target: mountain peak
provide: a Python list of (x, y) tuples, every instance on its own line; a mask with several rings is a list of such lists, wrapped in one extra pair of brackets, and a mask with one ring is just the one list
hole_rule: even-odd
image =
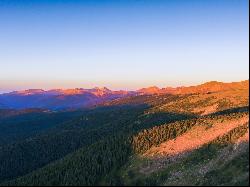
[(106, 87), (94, 87), (96, 88), (92, 89), (91, 93), (97, 96), (101, 96), (112, 93), (112, 91)]
[(95, 87), (94, 89), (96, 90), (105, 91), (112, 91), (106, 87)]
[(156, 86), (150, 86), (152, 87), (143, 88), (138, 90), (138, 92), (143, 93), (150, 94), (154, 94), (159, 92), (160, 90), (161, 89)]
[(41, 94), (45, 92), (43, 89), (26, 89), (28, 90), (16, 91), (10, 93), (13, 94), (26, 95)]
[(209, 81), (207, 82), (206, 82), (203, 84), (212, 85), (217, 84), (222, 82), (216, 81)]

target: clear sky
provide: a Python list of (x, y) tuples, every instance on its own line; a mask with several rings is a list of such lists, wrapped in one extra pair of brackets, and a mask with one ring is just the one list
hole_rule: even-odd
[(249, 23), (248, 0), (112, 0), (84, 0), (80, 1), (52, 0), (35, 1), (23, 0), (0, 0), (0, 92), (32, 88), (64, 88), (106, 86), (112, 89), (135, 89), (155, 85), (161, 87), (198, 84), (212, 80), (228, 82), (244, 80), (249, 78)]

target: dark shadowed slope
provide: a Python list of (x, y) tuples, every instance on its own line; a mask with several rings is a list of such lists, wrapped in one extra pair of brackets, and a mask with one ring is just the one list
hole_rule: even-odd
[(9, 144), (22, 140), (31, 136), (37, 135), (43, 132), (45, 132), (49, 129), (58, 126), (79, 116), (85, 112), (80, 110), (76, 111), (61, 112), (57, 112), (41, 109), (25, 109), (21, 110), (5, 109), (1, 109), (0, 112), (0, 147)]
[[(42, 134), (2, 147), (0, 153), (0, 179), (2, 184), (15, 185), (96, 185), (100, 184), (107, 185), (142, 185), (189, 184), (193, 185), (214, 184), (218, 185), (229, 184), (246, 184), (248, 175), (248, 166), (249, 158), (244, 154), (249, 150), (245, 143), (241, 141), (247, 132), (249, 115), (248, 111), (249, 91), (241, 86), (237, 89), (233, 83), (233, 90), (231, 86), (225, 90), (218, 91), (217, 86), (214, 92), (208, 92), (181, 94), (146, 94), (124, 97), (106, 102), (83, 112), (81, 116), (59, 125)], [(230, 159), (224, 159), (223, 154), (229, 155)], [(213, 86), (219, 83), (213, 82), (208, 84)]]

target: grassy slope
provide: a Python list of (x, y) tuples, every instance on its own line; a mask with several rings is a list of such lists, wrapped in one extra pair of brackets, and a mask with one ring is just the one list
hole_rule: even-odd
[[(89, 172), (81, 166), (86, 162), (84, 160), (96, 151), (102, 149), (100, 148), (106, 144), (101, 142), (91, 145), (86, 148), (82, 148), (59, 160), (50, 163), (46, 166), (34, 171), (7, 184), (16, 185), (33, 185), (35, 180), (36, 184), (51, 185), (55, 184), (60, 185), (74, 184), (85, 185), (87, 180), (88, 184), (129, 184), (133, 185), (164, 184), (168, 184), (167, 178), (169, 178), (170, 172), (183, 170), (185, 174), (188, 168), (196, 169), (197, 163), (192, 163), (206, 161), (206, 159), (213, 159), (222, 148), (215, 146), (209, 146), (209, 150), (205, 149), (197, 150), (194, 155), (187, 158), (180, 163), (175, 163), (170, 167), (165, 170), (156, 172), (149, 176), (140, 173), (138, 169), (141, 165), (150, 162), (146, 159), (138, 159), (136, 155), (132, 155), (131, 159), (127, 161), (129, 155), (125, 156), (122, 164), (127, 163), (121, 170), (115, 167), (111, 167), (106, 170), (106, 175), (102, 175), (101, 172), (97, 180), (92, 181), (82, 178)], [(239, 98), (239, 92), (232, 91), (223, 96), (218, 93), (184, 95), (180, 96), (163, 95), (157, 96), (140, 96), (118, 100), (106, 105), (137, 104), (135, 105), (145, 104), (149, 105), (150, 109), (142, 110), (143, 114), (138, 115), (128, 123), (124, 123), (124, 132), (119, 124), (116, 129), (111, 122), (107, 122), (107, 129), (112, 129), (113, 133), (121, 132), (122, 134), (126, 132), (128, 136), (138, 132), (142, 129), (149, 129), (153, 126), (157, 126), (165, 123), (167, 124), (172, 121), (176, 121), (190, 117), (199, 117), (198, 115), (205, 111), (201, 108), (220, 103), (214, 112), (221, 111), (225, 109), (231, 109), (237, 107), (243, 107), (248, 105), (248, 98), (244, 92), (243, 96)], [(204, 180), (193, 183), (191, 184), (202, 184), (206, 182), (205, 178), (210, 176), (204, 176)], [(248, 162), (249, 158), (247, 158), (238, 164), (244, 167), (246, 162)], [(100, 153), (107, 156), (105, 159), (112, 156), (106, 151)], [(180, 182), (186, 180), (186, 176), (184, 174), (182, 179), (176, 181)], [(116, 148), (119, 145), (126, 150), (123, 143), (115, 145)], [(231, 170), (231, 166), (225, 164), (225, 167)], [(242, 179), (237, 182), (246, 182), (243, 176)], [(226, 116), (233, 111), (228, 111), (225, 115)], [(199, 112), (194, 111), (199, 106)], [(103, 129), (100, 125), (98, 131)], [(190, 176), (190, 180), (194, 178), (194, 176)], [(71, 128), (70, 124), (67, 128)], [(110, 150), (112, 153), (112, 145)], [(238, 172), (241, 172), (240, 167)], [(214, 178), (216, 183), (217, 178)], [(242, 177), (240, 174), (238, 178)], [(130, 118), (129, 114), (127, 117)]]
[[(122, 169), (108, 170), (106, 171), (112, 171), (107, 175), (99, 178), (99, 181), (94, 181), (95, 184), (109, 184), (142, 185), (149, 185), (156, 184), (154, 185), (169, 184), (194, 184), (194, 185), (206, 183), (206, 178), (210, 177), (210, 175), (201, 177), (197, 177), (197, 174), (192, 171), (199, 170), (201, 166), (216, 158), (223, 147), (215, 141), (208, 146), (206, 146), (194, 152), (188, 157), (184, 158), (181, 162), (176, 162), (166, 169), (160, 170), (149, 175), (146, 175), (140, 171), (142, 165), (149, 165), (150, 160), (133, 157)], [(86, 155), (94, 155), (93, 150), (94, 152), (93, 146), (99, 150), (102, 149), (102, 143), (100, 142), (97, 144), (89, 147), (89, 149), (81, 149), (63, 159), (56, 162), (25, 176), (6, 184), (15, 185), (51, 185), (55, 184), (66, 185), (82, 185), (87, 183), (83, 177), (85, 172), (92, 172), (86, 170), (83, 166)], [(245, 174), (245, 164), (248, 158), (242, 161), (243, 165), (237, 164), (244, 168), (239, 168), (239, 174), (238, 178)], [(243, 128), (236, 132), (236, 137), (241, 136), (245, 133), (247, 128)], [(171, 173), (181, 172), (181, 178), (176, 178), (172, 176), (171, 180), (166, 180), (173, 174)], [(106, 159), (112, 156), (107, 154), (107, 151), (103, 150), (102, 155), (106, 155)], [(122, 141), (120, 145), (121, 150), (126, 150)], [(229, 167), (229, 171), (232, 167), (225, 165), (228, 163), (224, 163), (225, 167)], [(212, 178), (219, 183), (220, 179)], [(195, 178), (200, 179), (197, 181), (191, 181)], [(235, 159), (242, 156), (241, 155), (236, 155)], [(227, 140), (227, 136), (223, 138)], [(222, 143), (221, 139), (217, 139)], [(190, 182), (186, 180), (190, 178)], [(113, 148), (111, 146), (111, 153)], [(242, 154), (245, 154), (244, 150)], [(95, 160), (91, 161), (95, 163)], [(72, 176), (69, 178), (66, 176)], [(236, 182), (242, 182), (241, 180)]]
[(167, 162), (165, 157), (148, 158), (143, 156), (133, 156), (130, 160), (119, 172), (120, 179), (124, 185), (198, 185), (247, 185), (249, 181), (249, 158), (248, 154), (249, 150), (249, 146), (248, 142), (242, 142), (237, 145), (235, 143), (238, 139), (246, 134), (248, 130), (248, 124), (245, 124), (234, 129), (220, 137), (198, 149), (190, 153), (186, 156), (182, 157), (171, 162)]

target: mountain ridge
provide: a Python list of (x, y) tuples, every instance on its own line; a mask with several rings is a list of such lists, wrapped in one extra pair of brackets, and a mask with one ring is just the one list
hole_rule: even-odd
[(202, 88), (210, 90), (220, 90), (220, 89), (224, 91), (228, 89), (232, 89), (234, 87), (240, 88), (238, 87), (247, 88), (249, 85), (249, 80), (241, 80), (243, 81), (233, 82), (228, 82), (212, 81), (204, 82), (204, 83), (192, 86), (188, 86), (166, 87), (160, 88), (157, 86), (151, 86), (143, 88), (138, 89), (134, 91), (116, 90), (112, 90), (106, 87), (97, 87), (86, 89), (87, 88), (82, 88), (60, 89), (51, 89), (47, 90), (41, 89), (29, 89), (17, 91), (13, 91), (0, 94), (1, 95), (17, 94), (24, 95), (44, 94), (48, 93), (49, 94), (58, 94), (67, 95), (82, 94), (87, 92), (92, 93), (98, 92), (109, 93), (143, 93), (147, 94), (164, 93), (175, 93), (175, 94), (184, 92), (184, 93), (189, 91), (192, 92), (192, 89), (198, 88)]
[[(145, 185), (184, 184), (197, 185), (214, 184), (218, 185), (227, 184), (247, 184), (249, 173), (248, 167), (249, 163), (249, 141), (247, 137), (249, 122), (249, 100), (248, 81), (227, 84), (214, 81), (187, 88), (171, 89), (174, 94), (156, 93), (162, 89), (155, 87), (149, 88), (153, 93), (125, 97), (111, 96), (105, 93), (112, 92), (107, 88), (98, 89), (94, 87), (92, 91), (100, 92), (99, 96), (90, 93), (46, 96), (39, 94), (42, 90), (32, 90), (37, 94), (20, 96), (16, 98), (15, 104), (21, 105), (20, 100), (29, 106), (36, 104), (41, 107), (72, 107), (93, 106), (82, 110), (65, 110), (61, 111), (45, 110), (12, 110), (6, 109), (0, 110), (1, 115), (0, 122), (1, 133), (0, 144), (0, 185), (80, 185)], [(79, 92), (84, 91), (78, 88)]]
[(18, 109), (33, 108), (42, 108), (56, 110), (75, 108), (88, 108), (104, 102), (110, 101), (121, 98), (126, 98), (131, 96), (152, 95), (162, 95), (166, 94), (179, 95), (191, 94), (200, 93), (210, 93), (217, 92), (234, 90), (249, 89), (249, 81), (245, 79), (245, 81), (226, 83), (216, 81), (212, 81), (201, 84), (200, 85), (184, 87), (184, 86), (174, 88), (170, 87), (161, 88), (154, 86), (144, 88), (134, 91), (117, 90), (115, 91), (111, 90), (106, 87), (96, 87), (89, 89), (80, 88), (70, 89), (53, 89), (49, 90), (37, 89), (28, 89), (26, 90), (9, 92), (9, 93), (0, 94), (0, 108)]

